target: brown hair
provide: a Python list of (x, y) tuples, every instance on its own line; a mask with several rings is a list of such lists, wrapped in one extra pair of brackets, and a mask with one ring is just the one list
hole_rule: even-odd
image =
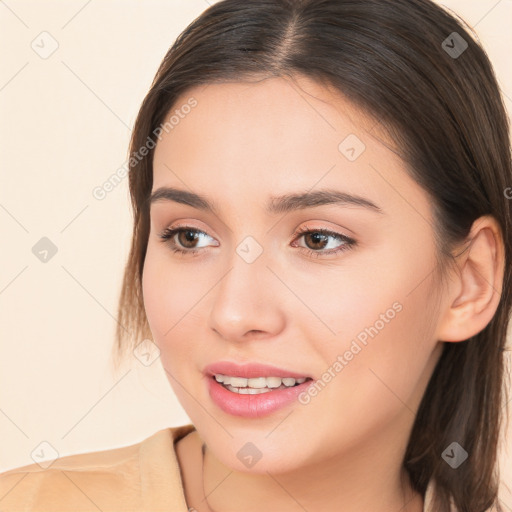
[[(450, 497), (460, 512), (482, 512), (495, 504), (499, 509), (497, 456), (506, 396), (504, 355), (512, 296), (512, 255), (511, 202), (504, 193), (512, 184), (512, 175), (508, 119), (493, 69), (483, 49), (453, 16), (429, 0), (223, 0), (209, 7), (181, 33), (164, 58), (138, 113), (130, 145), (129, 182), (134, 218), (132, 243), (119, 301), (116, 353), (129, 353), (140, 340), (152, 337), (144, 310), (141, 281), (149, 230), (149, 198), (152, 186), (152, 148), (145, 159), (132, 158), (153, 137), (179, 96), (194, 85), (301, 74), (335, 89), (386, 127), (396, 143), (412, 177), (431, 196), (436, 224), (435, 234), (443, 261), (448, 262), (454, 245), (465, 240), (474, 221), (487, 213), (497, 218), (505, 245), (505, 271), (498, 310), (486, 328), (465, 342), (446, 343), (420, 405), (403, 462), (415, 490), (423, 494), (431, 478), (436, 486), (434, 510), (448, 512)], [(440, 456), (454, 440), (469, 453), (469, 458), (455, 471)]]

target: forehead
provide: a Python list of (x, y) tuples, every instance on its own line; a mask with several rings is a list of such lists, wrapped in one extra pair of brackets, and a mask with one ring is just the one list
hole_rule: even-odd
[[(375, 122), (358, 110), (339, 93), (331, 92), (324, 86), (305, 78), (270, 78), (256, 82), (233, 82), (203, 85), (190, 89), (179, 97), (166, 118), (172, 128), (163, 137), (156, 148), (155, 161), (169, 157), (194, 162), (206, 156), (215, 158), (211, 165), (222, 159), (222, 166), (226, 167), (233, 161), (238, 165), (242, 162), (258, 162), (264, 160), (278, 164), (280, 168), (295, 167), (297, 161), (310, 166), (316, 165), (319, 152), (337, 159), (339, 155), (338, 145), (348, 134), (360, 134), (375, 126)], [(189, 107), (189, 103), (195, 103), (194, 107)]]
[(299, 190), (342, 186), (346, 192), (375, 197), (375, 202), (397, 199), (383, 180), (383, 174), (389, 182), (398, 181), (407, 194), (419, 193), (417, 186), (406, 174), (404, 163), (393, 150), (392, 143), (383, 136), (383, 131), (373, 118), (359, 109), (338, 92), (308, 79), (271, 78), (255, 82), (229, 82), (203, 85), (192, 88), (180, 96), (166, 118), (173, 127), (163, 134), (155, 149), (153, 165), (153, 190), (166, 186), (177, 186), (213, 197), (220, 202), (232, 203), (240, 197), (240, 207), (250, 197), (260, 204), (270, 195), (277, 195)]

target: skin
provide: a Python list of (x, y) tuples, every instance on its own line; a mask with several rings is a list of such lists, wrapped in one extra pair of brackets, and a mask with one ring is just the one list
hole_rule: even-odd
[[(418, 407), (445, 341), (462, 341), (487, 325), (496, 308), (503, 261), (498, 229), (492, 218), (482, 218), (472, 233), (476, 242), (458, 260), (459, 271), (450, 273), (445, 287), (437, 275), (431, 204), (425, 191), (407, 175), (407, 168), (374, 120), (360, 111), (341, 94), (303, 77), (199, 86), (189, 90), (176, 101), (177, 108), (193, 96), (199, 104), (159, 141), (155, 149), (153, 191), (166, 185), (203, 194), (218, 205), (218, 215), (170, 201), (155, 202), (151, 208), (151, 225), (143, 276), (143, 291), (147, 318), (169, 382), (197, 431), (176, 444), (188, 506), (198, 511), (276, 511), (423, 511), (423, 497), (412, 490), (401, 464)], [(402, 308), (307, 405), (296, 402), (269, 415), (251, 420), (226, 414), (210, 399), (202, 369), (209, 363), (222, 360), (267, 363), (319, 379), (349, 347), (356, 336), (398, 302)], [(273, 216), (263, 209), (270, 195), (332, 188), (368, 198), (381, 208), (382, 214), (354, 205), (326, 205)], [(183, 249), (200, 248), (199, 256), (177, 255), (157, 234), (179, 223), (207, 233), (188, 245), (182, 235), (173, 239)], [(314, 258), (306, 250), (322, 253), (341, 246), (339, 239), (327, 237), (328, 246), (294, 233), (299, 228), (328, 229), (353, 238), (357, 243), (341, 253)], [(355, 161), (349, 161), (337, 147), (348, 134), (355, 134), (367, 147)], [(246, 236), (253, 236), (264, 252), (249, 264), (235, 250)], [(249, 470), (237, 457), (238, 450), (249, 441), (261, 451), (263, 457)], [(200, 446), (206, 442), (204, 481), (208, 502), (204, 501)]]

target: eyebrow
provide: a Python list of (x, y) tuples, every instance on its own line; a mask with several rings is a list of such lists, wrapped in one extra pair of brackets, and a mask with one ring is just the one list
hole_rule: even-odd
[[(300, 193), (295, 193), (271, 197), (268, 202), (266, 208), (267, 212), (271, 214), (277, 214), (317, 207), (320, 206), (334, 204), (341, 206), (354, 206), (359, 207), (382, 214), (382, 209), (370, 200), (361, 196), (351, 194), (335, 190), (326, 189), (316, 191)], [(151, 194), (150, 199), (150, 204), (163, 201), (170, 201), (187, 205), (200, 210), (211, 212), (218, 215), (218, 207), (204, 196), (199, 194), (171, 187), (160, 187)]]

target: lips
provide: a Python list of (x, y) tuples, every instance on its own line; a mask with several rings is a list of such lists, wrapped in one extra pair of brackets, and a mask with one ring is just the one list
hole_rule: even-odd
[[(308, 375), (269, 365), (253, 363), (242, 365), (230, 362), (218, 362), (205, 367), (204, 372), (206, 377), (208, 393), (213, 402), (224, 412), (234, 416), (249, 418), (256, 418), (269, 415), (298, 401), (298, 396), (310, 385), (315, 381)], [(291, 387), (281, 386), (275, 389), (258, 390), (258, 394), (244, 392), (244, 393), (235, 392), (216, 380), (215, 375), (221, 375), (244, 379), (255, 379), (259, 377), (274, 377), (299, 379), (299, 383)], [(246, 387), (245, 391), (249, 391)]]
[(235, 377), (249, 378), (266, 377), (277, 377), (284, 378), (289, 377), (297, 379), (302, 378), (312, 378), (311, 376), (305, 373), (299, 373), (289, 370), (270, 365), (256, 363), (252, 363), (241, 365), (227, 361), (222, 361), (207, 365), (204, 369), (204, 373), (209, 376), (213, 376), (217, 374), (227, 375)]

